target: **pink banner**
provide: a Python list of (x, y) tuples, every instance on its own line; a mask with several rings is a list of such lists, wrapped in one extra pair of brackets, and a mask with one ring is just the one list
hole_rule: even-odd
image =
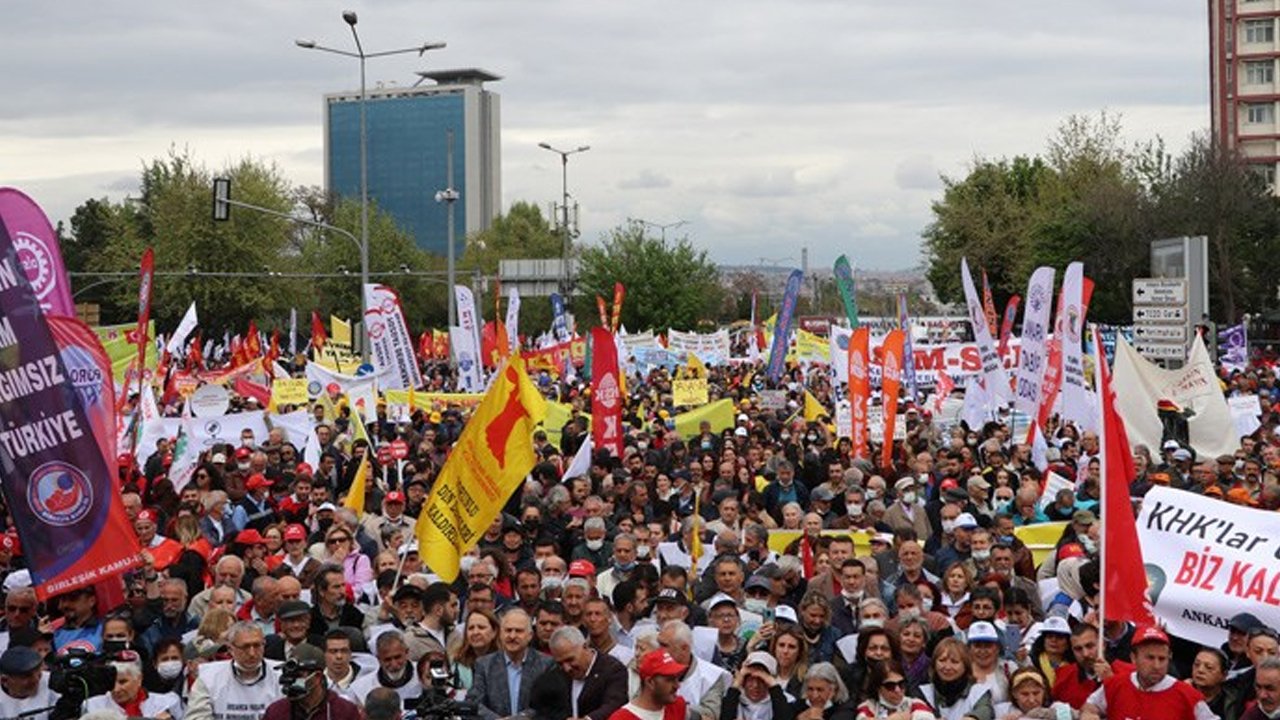
[(18, 257), (43, 312), (47, 314), (75, 317), (75, 309), (69, 281), (56, 235), (45, 213), (31, 198), (21, 191), (10, 187), (0, 187), (0, 218), (8, 229)]

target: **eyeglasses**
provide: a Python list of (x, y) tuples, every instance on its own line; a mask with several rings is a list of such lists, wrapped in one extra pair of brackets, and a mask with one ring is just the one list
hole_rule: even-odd
[(886, 680), (881, 683), (881, 688), (886, 690), (895, 691), (904, 689), (905, 685), (905, 680), (894, 680), (896, 681)]
[(326, 542), (326, 544), (331, 546), (346, 542), (350, 540), (350, 537), (345, 536), (343, 537), (337, 537), (329, 538)]
[(243, 651), (264, 649), (266, 643), (262, 642), (249, 642), (231, 645), (236, 649)]

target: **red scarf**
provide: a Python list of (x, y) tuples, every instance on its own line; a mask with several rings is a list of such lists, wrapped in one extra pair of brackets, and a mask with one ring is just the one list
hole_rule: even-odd
[(121, 706), (127, 717), (141, 717), (145, 715), (142, 709), (142, 705), (148, 697), (147, 691), (143, 688), (140, 688), (136, 696), (132, 702), (126, 703)]

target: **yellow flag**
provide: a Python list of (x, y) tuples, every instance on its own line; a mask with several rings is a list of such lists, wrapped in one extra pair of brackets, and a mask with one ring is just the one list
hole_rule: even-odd
[(368, 445), (371, 452), (373, 449), (373, 444), (368, 435), (362, 412), (354, 402), (351, 406), (351, 413), (352, 437), (353, 441), (364, 440)]
[(332, 315), (329, 323), (331, 324), (330, 342), (347, 349), (352, 348), (352, 328), (349, 322)]
[(518, 489), (537, 460), (532, 438), (535, 427), (547, 413), (546, 403), (526, 373), (522, 357), (515, 356), (502, 369), (463, 430), (439, 475), (418, 519), (415, 530), (421, 556), (429, 568), (445, 582), (453, 582), (458, 575), (460, 556), (478, 542), (512, 493)]
[(358, 517), (364, 513), (364, 508), (370, 465), (369, 459), (373, 448), (367, 448), (361, 459), (361, 463), (350, 487), (343, 506), (354, 511)]
[(702, 539), (702, 520), (700, 512), (700, 501), (702, 493), (702, 487), (698, 485), (695, 489), (695, 506), (692, 518), (692, 536), (689, 549), (691, 562), (686, 588), (686, 593), (691, 601), (694, 596), (694, 586), (699, 578), (698, 569), (698, 564), (703, 552)]
[(695, 353), (688, 353), (687, 364), (688, 377), (695, 378), (708, 378), (709, 375), (705, 366)]
[(804, 400), (804, 417), (806, 421), (816, 421), (820, 416), (829, 414), (823, 406), (810, 392), (806, 390)]
[(735, 418), (735, 407), (731, 398), (726, 398), (714, 402), (697, 409), (676, 415), (674, 419), (676, 432), (681, 437), (686, 438), (698, 436), (700, 421), (707, 420), (711, 426), (711, 432), (718, 433), (734, 426)]

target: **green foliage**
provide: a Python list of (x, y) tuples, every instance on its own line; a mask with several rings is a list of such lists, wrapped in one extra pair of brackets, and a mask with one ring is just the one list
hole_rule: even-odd
[(1152, 240), (1181, 235), (1207, 235), (1210, 240), (1212, 301), (1215, 318), (1234, 322), (1242, 311), (1259, 311), (1275, 304), (1274, 278), (1280, 269), (1275, 244), (1280, 225), (1276, 201), (1240, 158), (1219, 148), (1206, 136), (1197, 137), (1177, 160), (1169, 157), (1159, 139), (1127, 148), (1120, 143), (1121, 127), (1116, 117), (1103, 113), (1096, 117), (1069, 117), (1049, 141), (1044, 157), (978, 159), (964, 178), (947, 179), (943, 197), (933, 204), (934, 221), (923, 232), (928, 275), (941, 300), (962, 301), (958, 262), (966, 255), (972, 270), (987, 269), (998, 308), (1014, 293), (1023, 293), (1029, 273), (1042, 264), (1061, 270), (1071, 261), (1084, 261), (1086, 275), (1096, 282), (1089, 319), (1124, 324), (1131, 319), (1130, 280), (1149, 274), (1149, 245)]
[[(519, 201), (513, 204), (506, 214), (494, 219), (490, 228), (469, 235), (463, 256), (458, 263), (460, 282), (465, 283), (475, 269), (488, 278), (497, 276), (500, 260), (560, 258), (563, 252), (563, 235), (557, 232), (543, 215), (537, 204)], [(550, 302), (545, 298), (522, 298), (518, 323), (522, 335), (536, 335), (550, 327), (552, 317)], [(494, 305), (493, 293), (498, 290), (497, 284), (490, 284), (488, 288), (477, 300), (481, 305), (481, 314), (488, 318)], [(504, 297), (502, 307), (503, 321), (505, 318), (507, 301)], [(502, 288), (504, 296), (508, 289)]]
[(718, 268), (708, 259), (705, 251), (695, 250), (687, 237), (669, 241), (646, 235), (644, 223), (633, 221), (608, 231), (600, 246), (589, 246), (581, 250), (575, 308), (580, 328), (586, 328), (596, 324), (595, 296), (612, 301), (615, 282), (621, 282), (626, 289), (621, 322), (632, 331), (673, 329), (688, 330), (697, 328), (702, 320), (716, 318), (723, 297)]

